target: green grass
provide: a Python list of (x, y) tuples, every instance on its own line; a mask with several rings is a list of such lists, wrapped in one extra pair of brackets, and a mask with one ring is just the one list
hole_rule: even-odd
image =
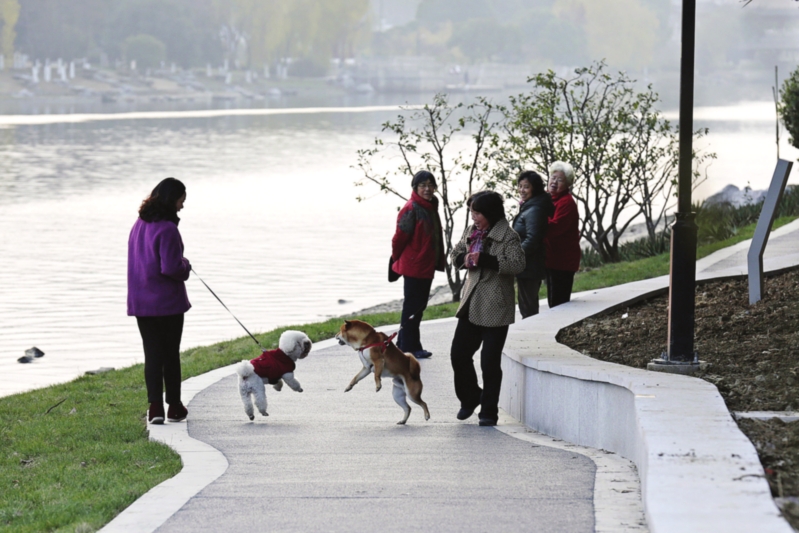
[[(178, 473), (181, 468), (180, 457), (168, 447), (148, 440), (145, 422), (147, 406), (142, 364), (131, 367), (94, 376), (85, 376), (65, 384), (0, 398), (0, 531), (27, 532), (56, 531), (62, 532), (93, 531), (101, 527), (152, 487)], [(184, 379), (258, 355), (258, 349), (248, 336), (234, 340), (188, 350), (181, 354), (182, 375)], [(343, 319), (332, 319), (321, 323), (280, 328), (257, 336), (264, 347), (276, 346), (280, 335), (285, 329), (302, 329), (315, 341), (334, 337)], [(400, 313), (383, 313), (361, 317), (376, 326), (399, 323)], [(434, 318), (454, 314), (453, 305), (430, 308), (425, 317)]]
[[(29, 532), (52, 531), (64, 532), (93, 531), (101, 527), (153, 486), (177, 474), (181, 468), (180, 457), (168, 447), (148, 440), (145, 426), (146, 396), (142, 364), (95, 376), (85, 376), (71, 382), (0, 399), (0, 531)], [(575, 279), (575, 292), (594, 289), (668, 274), (668, 253), (634, 262), (614, 264), (579, 273)], [(247, 336), (239, 339), (187, 350), (181, 354), (183, 379), (189, 378), (257, 355), (258, 350)], [(343, 321), (340, 317), (319, 323), (284, 327), (257, 336), (266, 348), (276, 347), (280, 334), (287, 329), (302, 329), (315, 341), (332, 338)], [(698, 258), (751, 237), (754, 231), (754, 224), (741, 229), (735, 237), (698, 248)], [(358, 317), (376, 326), (399, 323), (400, 313), (382, 313)], [(454, 303), (430, 307), (425, 313), (426, 320), (453, 316), (458, 306)], [(790, 222), (794, 217), (785, 217), (776, 221), (775, 228)]]
[[(576, 273), (573, 292), (592, 290), (665, 275), (669, 273), (670, 261), (669, 252), (659, 255), (635, 261), (603, 265), (602, 267)], [(719, 242), (701, 245), (697, 249), (697, 260), (705, 257), (719, 250), (752, 238), (756, 227), (756, 223), (742, 227), (734, 236)], [(776, 219), (772, 229), (776, 229), (796, 219), (793, 215)], [(545, 289), (542, 288), (542, 299), (546, 294)]]

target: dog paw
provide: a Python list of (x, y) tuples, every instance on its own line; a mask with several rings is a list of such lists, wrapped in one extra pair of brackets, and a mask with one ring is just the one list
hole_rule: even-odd
[(400, 420), (402, 421), (397, 422), (397, 425), (405, 425), (406, 423), (406, 421), (404, 420)]
[(255, 415), (249, 415), (250, 422), (251, 421), (253, 421), (255, 417), (253, 416)]
[(300, 388), (296, 390), (298, 391), (297, 392), (301, 393), (304, 391), (302, 390), (304, 389)]
[(377, 385), (376, 388), (376, 392), (378, 392), (382, 389), (382, 385)]
[(353, 388), (351, 385), (347, 387), (344, 391), (344, 392), (348, 392)]

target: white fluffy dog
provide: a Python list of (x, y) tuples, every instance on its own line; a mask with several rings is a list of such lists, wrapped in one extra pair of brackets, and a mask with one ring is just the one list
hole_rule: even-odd
[(294, 377), (295, 362), (308, 356), (312, 346), (311, 341), (304, 332), (288, 330), (281, 334), (278, 349), (265, 351), (257, 358), (248, 361), (244, 360), (237, 366), (236, 371), (239, 376), (239, 390), (245, 411), (250, 420), (254, 420), (253, 398), (256, 407), (263, 416), (268, 416), (265, 389), (265, 383), (272, 384), (275, 391), (281, 391), (284, 382), (291, 388), (298, 392), (304, 392), (300, 384)]

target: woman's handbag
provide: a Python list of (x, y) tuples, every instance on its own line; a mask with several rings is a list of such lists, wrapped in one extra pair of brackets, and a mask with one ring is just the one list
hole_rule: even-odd
[(389, 257), (388, 276), (388, 281), (391, 282), (395, 282), (402, 276), (399, 274), (393, 270), (392, 266), (394, 262), (393, 257)]

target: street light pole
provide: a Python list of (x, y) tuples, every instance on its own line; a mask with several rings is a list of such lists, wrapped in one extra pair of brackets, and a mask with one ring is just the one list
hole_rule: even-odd
[(684, 0), (682, 4), (681, 69), (679, 125), (678, 206), (676, 220), (672, 227), (668, 324), (668, 344), (667, 361), (673, 364), (690, 364), (695, 362), (694, 345), (696, 265), (697, 228), (691, 202), (693, 157), (692, 143), (693, 133), (693, 106), (696, 0)]

